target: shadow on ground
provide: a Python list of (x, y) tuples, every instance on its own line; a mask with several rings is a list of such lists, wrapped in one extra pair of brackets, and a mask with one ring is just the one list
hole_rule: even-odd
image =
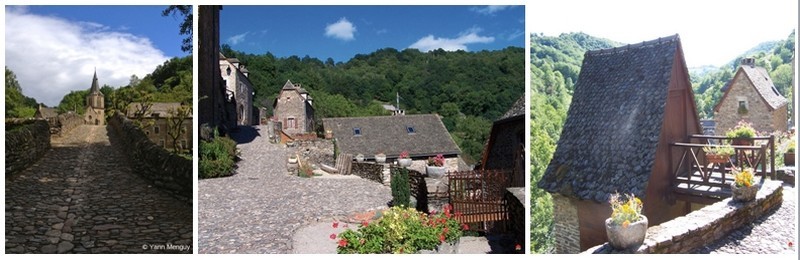
[(230, 137), (234, 140), (239, 144), (249, 143), (253, 141), (256, 137), (260, 137), (259, 130), (257, 127), (251, 126), (239, 126), (230, 132)]

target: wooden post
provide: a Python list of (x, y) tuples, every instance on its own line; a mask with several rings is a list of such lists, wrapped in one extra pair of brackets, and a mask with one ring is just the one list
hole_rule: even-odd
[[(763, 155), (762, 160), (762, 170), (763, 174), (762, 178), (764, 178), (767, 176), (766, 165), (767, 160), (766, 159), (766, 145), (762, 144), (760, 150), (761, 154)], [(774, 178), (770, 173), (770, 178), (774, 180)], [(774, 156), (773, 157), (774, 159)]]
[(770, 159), (771, 165), (770, 163), (771, 173), (771, 179), (775, 180), (777, 177), (775, 167), (776, 169), (775, 160), (775, 137), (772, 133), (769, 138), (770, 152), (771, 157)]

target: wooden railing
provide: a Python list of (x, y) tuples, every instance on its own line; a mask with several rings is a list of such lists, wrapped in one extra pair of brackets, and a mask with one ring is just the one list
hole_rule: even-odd
[(510, 172), (502, 170), (475, 170), (473, 171), (449, 172), (447, 176), (449, 180), (449, 195), (450, 203), (453, 207), (454, 211), (459, 213), (456, 219), (463, 223), (471, 223), (508, 220), (508, 209), (504, 197), (506, 190), (511, 184)]

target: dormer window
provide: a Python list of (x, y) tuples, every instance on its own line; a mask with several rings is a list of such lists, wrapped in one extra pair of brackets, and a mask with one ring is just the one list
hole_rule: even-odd
[(355, 128), (353, 128), (354, 137), (355, 136), (361, 136), (362, 134), (361, 128), (357, 127)]
[(415, 128), (412, 126), (406, 126), (407, 132), (409, 135), (414, 134), (416, 133)]

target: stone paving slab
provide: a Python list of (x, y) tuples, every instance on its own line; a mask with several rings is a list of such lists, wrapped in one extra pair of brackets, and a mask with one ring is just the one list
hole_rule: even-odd
[(128, 161), (117, 148), (111, 147), (106, 126), (80, 126), (63, 138), (55, 138), (52, 142), (53, 148), (38, 162), (18, 175), (6, 179), (5, 188), (6, 234), (6, 253), (192, 253), (192, 206), (177, 200), (156, 188), (133, 171)]
[[(198, 184), (198, 249), (200, 253), (293, 253), (292, 237), (294, 233), (303, 226), (336, 216), (346, 216), (356, 212), (362, 212), (386, 206), (391, 197), (389, 188), (380, 184), (358, 178), (304, 178), (288, 175), (286, 165), (289, 151), (285, 146), (268, 143), (266, 128), (259, 128), (256, 137), (238, 145), (242, 159), (238, 164), (237, 174), (229, 177), (200, 180)], [(232, 136), (237, 137), (235, 132)]]

